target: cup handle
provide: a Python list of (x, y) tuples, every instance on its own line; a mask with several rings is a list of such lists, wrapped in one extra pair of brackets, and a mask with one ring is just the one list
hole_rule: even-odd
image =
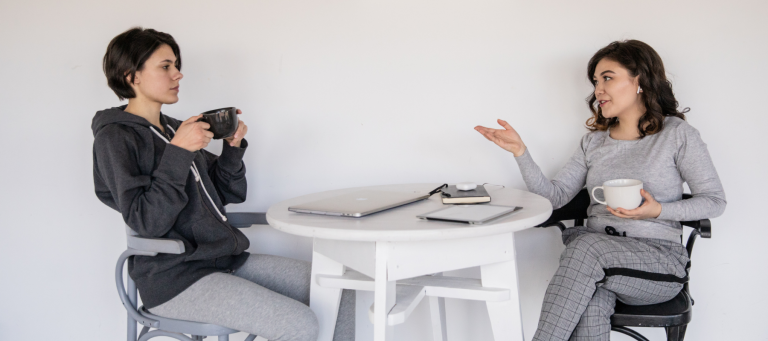
[(595, 201), (599, 203), (607, 206), (607, 203), (596, 198), (595, 194), (595, 190), (600, 189), (604, 190), (603, 186), (597, 186), (595, 187), (594, 187), (591, 193)]

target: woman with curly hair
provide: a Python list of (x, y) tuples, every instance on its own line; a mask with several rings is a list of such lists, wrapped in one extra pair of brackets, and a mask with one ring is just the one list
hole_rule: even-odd
[[(641, 196), (645, 201), (635, 209), (613, 208), (600, 204), (591, 198), (586, 227), (567, 228), (562, 234), (566, 248), (560, 257), (560, 264), (546, 291), (535, 340), (610, 340), (610, 319), (617, 299), (629, 305), (647, 305), (668, 301), (679, 293), (688, 277), (689, 259), (682, 242), (682, 228), (679, 222), (717, 217), (723, 213), (726, 203), (724, 191), (706, 147), (697, 130), (685, 121), (686, 109), (680, 112), (660, 56), (648, 45), (636, 39), (612, 43), (598, 51), (589, 61), (587, 75), (594, 87), (594, 91), (587, 101), (593, 115), (587, 122), (588, 133), (584, 135), (578, 148), (562, 170), (550, 181), (542, 173), (517, 132), (504, 120), (497, 121), (505, 129), (494, 129), (478, 126), (474, 128), (488, 139), (514, 155), (528, 189), (549, 199), (554, 208), (562, 207), (572, 199), (586, 186), (588, 190), (614, 179), (636, 179), (642, 181)], [(683, 183), (687, 183), (692, 193), (692, 199), (682, 200)]]

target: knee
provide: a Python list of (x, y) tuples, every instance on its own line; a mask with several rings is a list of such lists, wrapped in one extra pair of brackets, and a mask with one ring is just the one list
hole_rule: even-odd
[(297, 316), (296, 315), (297, 321), (296, 322), (299, 327), (295, 336), (292, 340), (301, 341), (316, 341), (318, 337), (319, 333), (319, 324), (316, 316), (312, 310), (308, 307), (304, 308), (306, 309), (301, 309)]

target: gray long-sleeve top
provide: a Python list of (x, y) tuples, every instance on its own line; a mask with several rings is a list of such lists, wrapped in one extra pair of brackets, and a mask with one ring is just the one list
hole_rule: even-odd
[[(643, 186), (662, 206), (662, 213), (656, 219), (634, 220), (619, 218), (608, 212), (606, 206), (598, 203), (591, 197), (587, 226), (596, 232), (605, 233), (606, 226), (612, 226), (620, 233), (626, 232), (626, 236), (681, 241), (682, 231), (679, 221), (686, 221), (717, 217), (723, 213), (726, 205), (725, 193), (706, 147), (697, 130), (683, 120), (676, 117), (666, 117), (663, 130), (638, 140), (615, 140), (609, 136), (609, 131), (598, 131), (587, 133), (582, 139), (579, 147), (565, 166), (551, 181), (546, 178), (533, 160), (528, 150), (516, 159), (524, 180), (529, 190), (550, 200), (554, 208), (562, 207), (572, 199), (585, 185), (589, 191), (609, 180), (618, 179), (637, 179), (643, 181)], [(692, 193), (692, 199), (682, 200), (683, 183), (687, 183)]]

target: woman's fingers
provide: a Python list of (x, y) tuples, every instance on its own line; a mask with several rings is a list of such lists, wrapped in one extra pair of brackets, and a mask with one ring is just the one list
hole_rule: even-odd
[(484, 137), (490, 141), (493, 141), (491, 137), (491, 132), (494, 130), (492, 129), (480, 126), (476, 126), (475, 129), (477, 131), (483, 135)]
[(504, 120), (500, 119), (498, 119), (497, 122), (503, 127), (507, 130), (514, 130), (509, 123)]
[(646, 203), (649, 201), (655, 201), (655, 198), (648, 192), (643, 189), (641, 189), (641, 196), (646, 199)]
[(486, 132), (493, 130), (491, 129), (486, 127), (480, 126), (476, 126), (474, 129), (482, 134), (488, 133)]
[(609, 212), (618, 217), (626, 219), (632, 219), (631, 217), (624, 214), (620, 212), (609, 207), (607, 208)]
[(199, 119), (202, 118), (202, 114), (195, 116), (193, 116), (182, 122), (180, 126), (183, 125), (194, 123)]
[(197, 122), (201, 128), (201, 129), (206, 130), (208, 130), (210, 128), (210, 124), (206, 122), (202, 121), (201, 122)]
[(236, 113), (238, 115), (242, 114), (242, 112), (239, 108), (238, 110), (237, 108)]

